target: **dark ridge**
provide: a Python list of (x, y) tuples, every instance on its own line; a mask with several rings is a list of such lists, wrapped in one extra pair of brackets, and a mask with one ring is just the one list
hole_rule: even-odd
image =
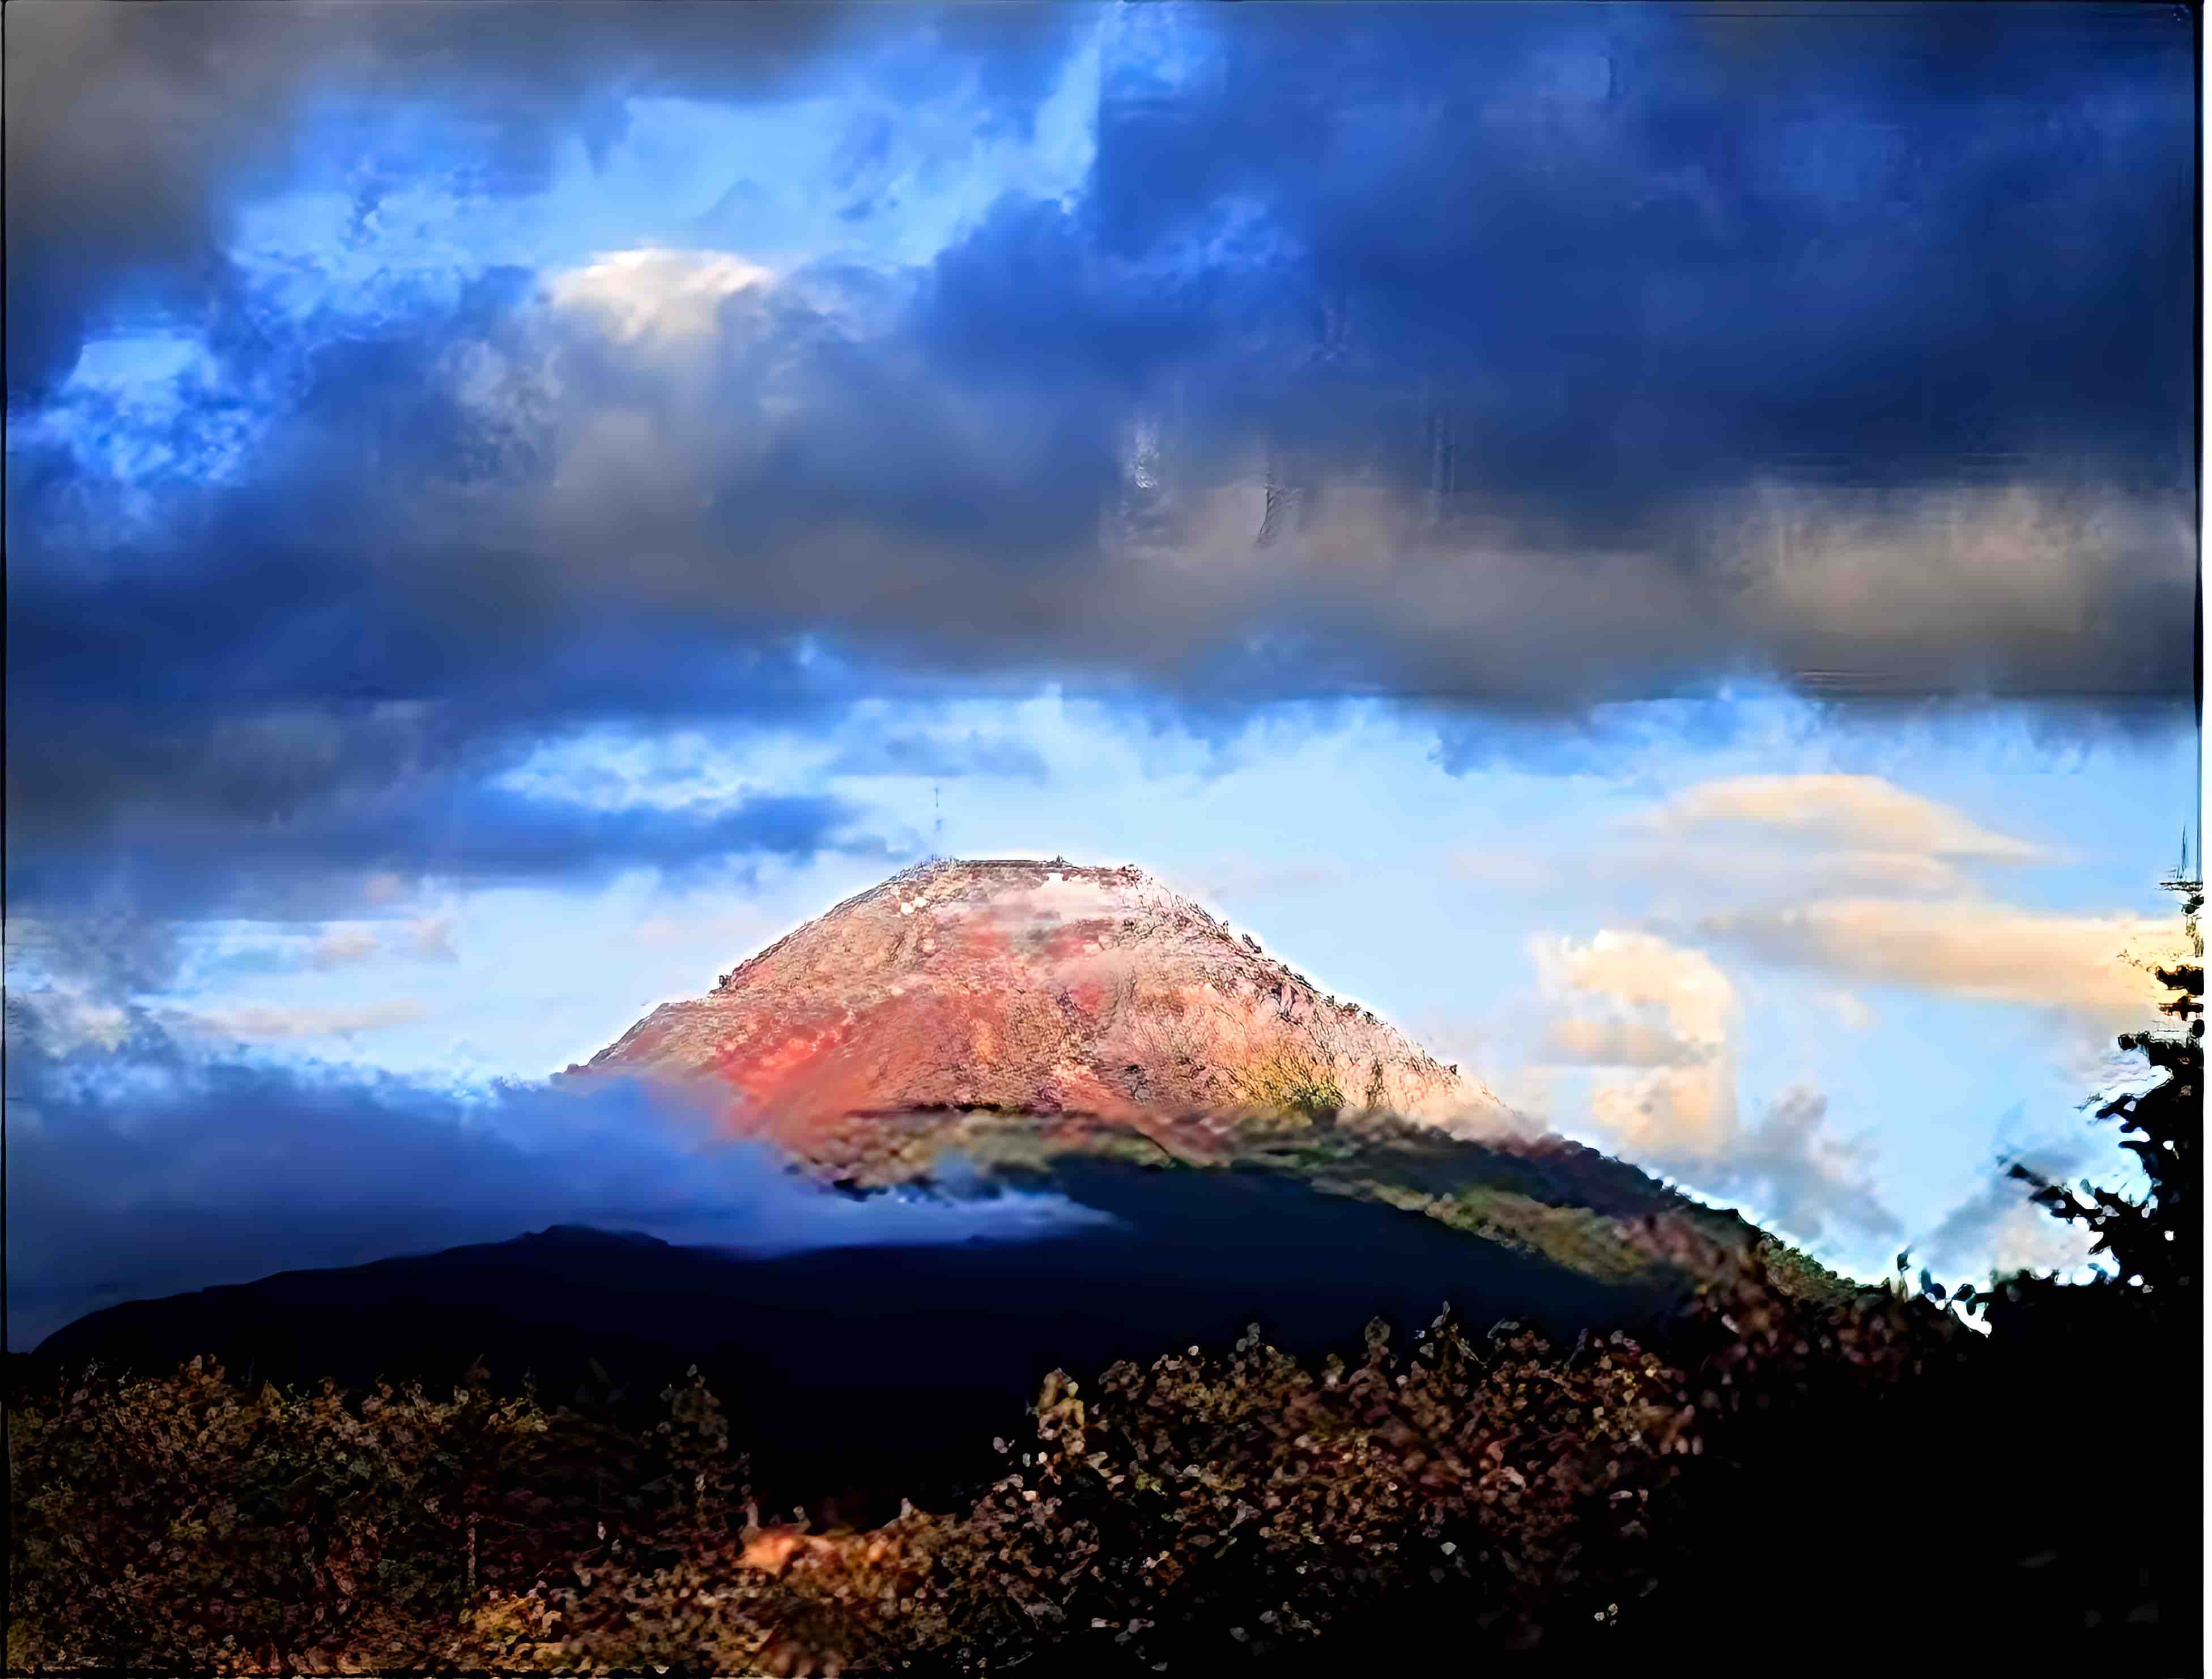
[(1357, 1350), (1364, 1324), (1379, 1315), (1408, 1335), (1448, 1301), (1475, 1324), (1516, 1318), (1569, 1343), (1582, 1328), (1645, 1322), (1666, 1304), (1649, 1290), (1601, 1283), (1536, 1256), (1468, 1239), (1419, 1215), (1317, 1191), (1266, 1172), (1189, 1173), (1081, 1162), (1054, 1174), (1073, 1197), (1122, 1221), (1030, 1240), (835, 1250), (763, 1259), (568, 1227), (490, 1244), (108, 1307), (58, 1331), (36, 1349), (31, 1378), (99, 1360), (106, 1369), (156, 1374), (204, 1354), (244, 1379), (364, 1386), (380, 1376), (448, 1385), (481, 1358), (501, 1386), (532, 1373), (547, 1399), (566, 1401), (599, 1364), (638, 1402), (696, 1364), (731, 1409), (735, 1443), (751, 1451), (758, 1492), (774, 1506), (820, 1495), (819, 1509), (883, 1517), (902, 1495), (940, 1500), (998, 1466), (988, 1446), (994, 1434), (1014, 1436), (1044, 1374), (1057, 1367), (1082, 1377), (1121, 1358), (1147, 1360), (1194, 1343), (1224, 1347), (1255, 1321), (1285, 1349), (1309, 1357)]
[(517, 1239), (525, 1242), (587, 1247), (598, 1246), (666, 1248), (671, 1244), (647, 1233), (632, 1231), (608, 1231), (580, 1224), (557, 1223)]

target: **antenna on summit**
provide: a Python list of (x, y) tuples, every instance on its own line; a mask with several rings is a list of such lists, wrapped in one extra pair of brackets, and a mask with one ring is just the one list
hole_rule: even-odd
[(933, 860), (943, 859), (943, 825), (941, 804), (941, 784), (933, 782)]
[(2159, 885), (2182, 899), (2186, 936), (2194, 953), (2200, 958), (2203, 951), (2197, 914), (2203, 903), (2202, 839), (2200, 829), (2197, 866), (2193, 871), (2189, 865), (2188, 828), (2185, 822), (2183, 827), (2181, 860), (2176, 870), (2163, 878)]
[(2201, 887), (2201, 846), (2198, 872), (2191, 873), (2189, 862), (2189, 831), (2185, 822), (2182, 830), (2179, 864), (2160, 883), (2169, 888), (2186, 892)]

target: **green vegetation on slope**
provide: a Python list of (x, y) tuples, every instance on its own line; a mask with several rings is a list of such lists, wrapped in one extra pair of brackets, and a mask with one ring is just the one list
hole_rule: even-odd
[[(1575, 1272), (1611, 1283), (1671, 1294), (1693, 1280), (1636, 1246), (1627, 1222), (1658, 1215), (1680, 1218), (1718, 1244), (1759, 1241), (1783, 1286), (1817, 1299), (1844, 1301), (1860, 1288), (1730, 1210), (1712, 1209), (1661, 1184), (1632, 1165), (1559, 1138), (1480, 1141), (1383, 1114), (1320, 1118), (1285, 1107), (1273, 1116), (1161, 1127), (1156, 1136), (1070, 1116), (1034, 1116), (972, 1110), (870, 1119), (870, 1156), (853, 1178), (872, 1186), (927, 1178), (939, 1160), (955, 1154), (1006, 1175), (1049, 1180), (1058, 1162), (1095, 1158), (1165, 1168), (1259, 1170), (1295, 1179), (1322, 1190), (1416, 1212), (1466, 1233), (1541, 1256)], [(1322, 1100), (1325, 1094), (1291, 1080), (1279, 1089)]]

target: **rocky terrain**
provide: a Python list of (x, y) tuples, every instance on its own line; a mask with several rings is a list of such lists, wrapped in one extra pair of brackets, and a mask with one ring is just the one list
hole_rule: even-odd
[(940, 861), (906, 870), (810, 922), (727, 973), (707, 997), (659, 1007), (581, 1070), (722, 1081), (730, 1091), (732, 1125), (827, 1165), (851, 1166), (868, 1154), (872, 1118), (982, 1110), (1167, 1139), (1194, 1126), (1289, 1115), (1322, 1123), (1385, 1114), (1480, 1131), (1511, 1130), (1515, 1118), (1481, 1082), (1437, 1060), (1367, 1009), (1331, 996), (1194, 904), (1134, 868), (1081, 868), (1058, 861)]

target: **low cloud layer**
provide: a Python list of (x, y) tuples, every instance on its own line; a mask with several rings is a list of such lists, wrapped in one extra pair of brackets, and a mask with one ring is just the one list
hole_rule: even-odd
[(968, 1198), (915, 1192), (854, 1199), (807, 1184), (763, 1149), (717, 1138), (708, 1101), (625, 1082), (577, 1089), (519, 1083), (471, 1093), (353, 1070), (282, 1069), (195, 1054), (136, 1021), (125, 1053), (42, 1057), (11, 1020), (7, 1242), (9, 1346), (23, 1349), (76, 1317), (110, 1303), (251, 1280), (283, 1270), (345, 1265), (468, 1243), (501, 1240), (555, 1223), (579, 1223), (761, 1253), (848, 1246), (1040, 1238), (1103, 1217), (1055, 1195), (1011, 1191)]

